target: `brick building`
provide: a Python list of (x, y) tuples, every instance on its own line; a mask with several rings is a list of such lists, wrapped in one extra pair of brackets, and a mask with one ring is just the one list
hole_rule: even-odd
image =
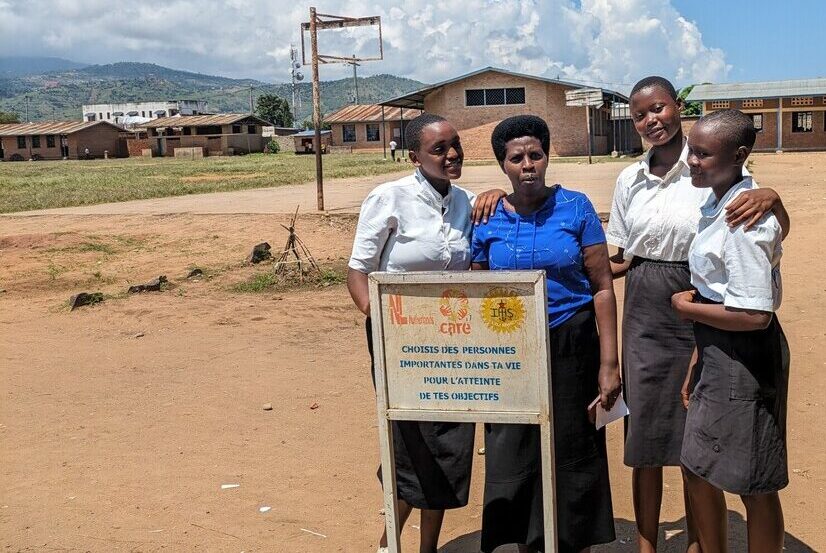
[[(618, 116), (614, 106), (627, 104), (627, 97), (617, 92), (602, 89), (603, 105), (594, 107), (566, 107), (565, 91), (584, 88), (582, 84), (533, 76), (489, 67), (385, 101), (380, 106), (417, 109), (443, 116), (452, 122), (460, 132), (466, 157), (479, 159), (494, 157), (490, 144), (491, 131), (503, 119), (518, 114), (531, 114), (541, 117), (548, 123), (551, 133), (550, 155), (555, 156), (587, 156), (589, 138), (594, 155), (608, 154), (612, 151), (627, 152), (641, 150), (640, 138), (630, 125), (627, 116)], [(590, 130), (586, 124), (586, 109), (590, 110)]]
[(737, 109), (751, 116), (758, 131), (754, 150), (759, 151), (826, 150), (826, 78), (813, 79), (744, 83), (696, 85), (685, 100), (702, 102), (704, 114), (721, 109)]
[(270, 139), (262, 136), (263, 126), (269, 126), (268, 121), (249, 114), (217, 114), (215, 115), (201, 115), (166, 117), (156, 119), (144, 124), (148, 134), (147, 139), (154, 156), (173, 156), (176, 148), (185, 148), (202, 147), (204, 155), (232, 155), (240, 153), (262, 152), (265, 145)]
[(66, 121), (51, 122), (0, 124), (0, 159), (8, 161), (32, 160), (77, 159), (85, 157), (88, 148), (88, 157), (102, 158), (106, 154), (113, 158), (127, 153), (120, 148), (119, 137), (123, 129), (106, 121), (88, 122)]
[(386, 149), (391, 140), (395, 140), (397, 144), (401, 144), (401, 129), (403, 124), (422, 113), (419, 109), (403, 109), (396, 107), (387, 107), (380, 105), (351, 105), (346, 106), (331, 114), (324, 117), (324, 122), (331, 124), (332, 138), (332, 146), (341, 146), (363, 151)]

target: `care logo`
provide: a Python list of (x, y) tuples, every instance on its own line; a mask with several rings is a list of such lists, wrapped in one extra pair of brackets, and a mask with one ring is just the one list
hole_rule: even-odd
[(452, 336), (455, 335), (470, 335), (471, 329), (468, 299), (466, 294), (460, 290), (450, 289), (445, 289), (441, 295), (439, 311), (447, 320), (439, 325), (439, 332)]
[(463, 291), (452, 289), (447, 289), (442, 292), (440, 303), (440, 313), (444, 316), (451, 322), (457, 322), (466, 318), (469, 312), (468, 301), (467, 295)]
[(488, 328), (499, 333), (510, 333), (520, 329), (526, 317), (524, 303), (515, 290), (499, 287), (495, 287), (489, 290), (482, 301), (481, 308), (482, 319)]

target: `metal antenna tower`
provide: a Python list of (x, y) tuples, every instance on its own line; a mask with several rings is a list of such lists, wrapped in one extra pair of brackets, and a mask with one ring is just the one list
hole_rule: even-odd
[(292, 96), (292, 109), (294, 118), (298, 119), (298, 112), (301, 108), (301, 101), (299, 88), (297, 83), (303, 80), (304, 76), (300, 69), (302, 65), (298, 52), (295, 46), (291, 43), (290, 59), (291, 57), (291, 74)]

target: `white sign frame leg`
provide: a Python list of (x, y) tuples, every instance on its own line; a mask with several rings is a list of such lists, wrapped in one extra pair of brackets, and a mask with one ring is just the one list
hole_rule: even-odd
[[(376, 393), (387, 546), (390, 553), (401, 553), (398, 501), (396, 490), (395, 467), (392, 420), (536, 424), (540, 425), (543, 498), (545, 553), (555, 553), (557, 549), (555, 474), (552, 386), (550, 364), (550, 346), (547, 322), (547, 294), (544, 271), (493, 271), (457, 272), (371, 273), (369, 280)], [(385, 356), (384, 329), (385, 308), (380, 288), (384, 284), (438, 284), (442, 285), (517, 284), (532, 284), (536, 318), (534, 323), (543, 335), (536, 343), (538, 358), (544, 360), (539, 369), (547, 375), (538, 381), (540, 404), (538, 410), (529, 412), (446, 411), (405, 409), (392, 409), (389, 403)]]

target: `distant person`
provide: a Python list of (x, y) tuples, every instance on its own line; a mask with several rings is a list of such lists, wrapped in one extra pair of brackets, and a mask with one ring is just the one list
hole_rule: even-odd
[(780, 553), (784, 548), (784, 522), (778, 491), (788, 485), (786, 422), (789, 358), (788, 344), (775, 314), (781, 303), (782, 289), (779, 264), (782, 253), (782, 229), (775, 214), (765, 213), (747, 232), (744, 227), (728, 228), (724, 206), (756, 185), (741, 170), (754, 144), (756, 132), (751, 118), (737, 110), (721, 110), (702, 117), (693, 127), (688, 138), (688, 162), (694, 187), (714, 192), (702, 207), (699, 227), (689, 251), (692, 290), (675, 293), (671, 302), (679, 317), (693, 322), (696, 366), (689, 368), (685, 389), (687, 395), (691, 391), (680, 458), (702, 552), (727, 552), (727, 508), (723, 491), (740, 495), (746, 509), (748, 552)]
[[(504, 192), (500, 190), (486, 192), (478, 197), (450, 182), (462, 176), (463, 152), (458, 132), (448, 121), (438, 115), (424, 114), (410, 121), (405, 130), (410, 159), (416, 170), (412, 175), (380, 185), (370, 192), (362, 204), (347, 276), (348, 289), (357, 308), (366, 316), (367, 340), (372, 362), (373, 349), (368, 286), (368, 274), (375, 272), (469, 270), (471, 255), (472, 212), (479, 210), (488, 218)], [(459, 508), (467, 505), (473, 455), (474, 423), (392, 421), (397, 486), (396, 495), (401, 528), (414, 508), (421, 509), (420, 553), (436, 553), (445, 509)], [(386, 551), (387, 537), (382, 535), (378, 552)]]
[(392, 160), (395, 162), (396, 160), (396, 154), (397, 144), (394, 139), (389, 142), (389, 146)]
[(88, 159), (87, 160), (91, 158), (90, 151), (88, 147), (87, 146), (84, 150), (84, 159)]

